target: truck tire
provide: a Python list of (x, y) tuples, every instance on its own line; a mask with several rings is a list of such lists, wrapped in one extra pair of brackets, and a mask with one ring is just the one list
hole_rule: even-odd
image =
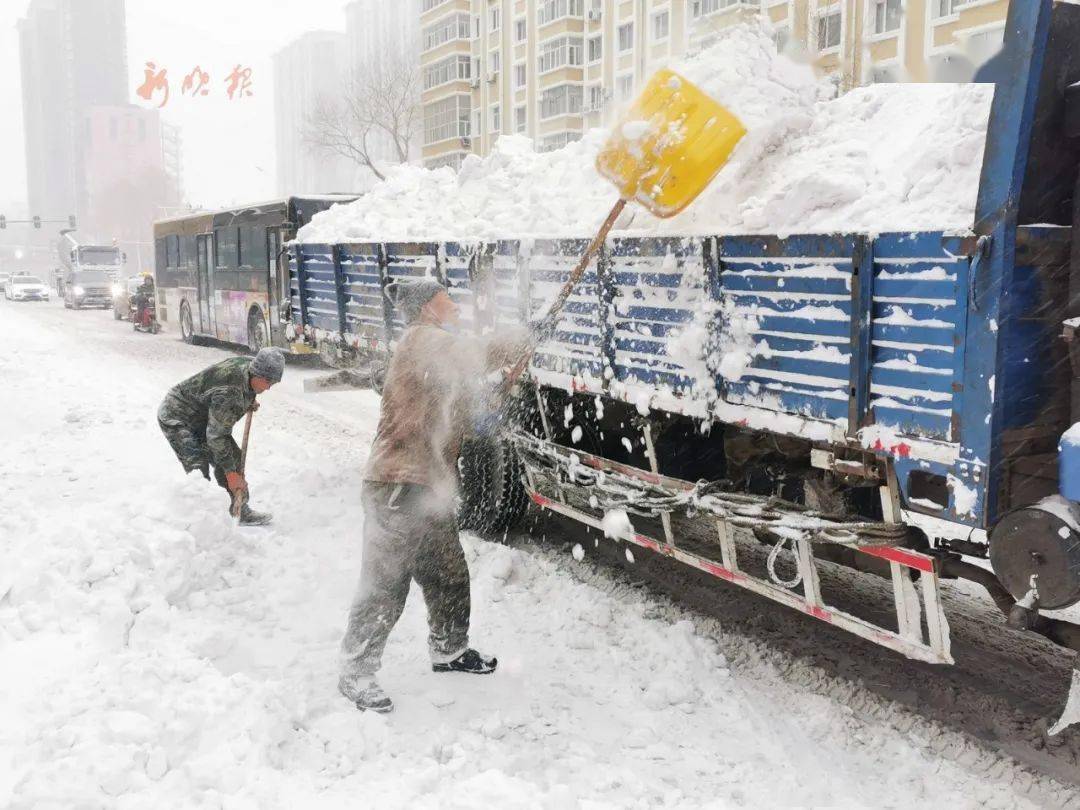
[(527, 511), (528, 497), (522, 482), (523, 466), (514, 446), (504, 438), (470, 438), (463, 445), (459, 459), (459, 470), (461, 486), (458, 517), (460, 528), (488, 539), (498, 539), (520, 522)]

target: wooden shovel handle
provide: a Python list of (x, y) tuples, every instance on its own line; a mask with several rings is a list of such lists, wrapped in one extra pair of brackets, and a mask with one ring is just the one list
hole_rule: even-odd
[[(246, 467), (246, 458), (248, 449), (250, 432), (254, 413), (254, 409), (248, 409), (246, 417), (241, 446), (241, 456), (239, 470), (241, 476), (244, 476)], [(246, 492), (242, 492), (234, 495), (230, 510), (231, 514), (235, 517), (239, 517), (242, 508), (246, 500)]]
[[(593, 258), (605, 241), (611, 229), (627, 204), (627, 199), (620, 198), (614, 205), (594, 238), (588, 246), (551, 305), (548, 312), (543, 318), (537, 331), (541, 336), (557, 323), (561, 312), (574, 288), (580, 281)], [(538, 342), (533, 342), (511, 368), (502, 384), (504, 392), (510, 389), (523, 374), (538, 346)]]

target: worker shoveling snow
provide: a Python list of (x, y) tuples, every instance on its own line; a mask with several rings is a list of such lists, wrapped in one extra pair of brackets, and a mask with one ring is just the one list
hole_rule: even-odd
[[(812, 69), (778, 53), (767, 34), (754, 25), (728, 30), (715, 46), (672, 67), (738, 116), (749, 131), (712, 184), (688, 209), (666, 221), (629, 208), (615, 225), (615, 232), (666, 234), (863, 231), (874, 232), (946, 228), (960, 230), (971, 227), (993, 90), (992, 85), (875, 85), (832, 99), (832, 82), (815, 78)], [(455, 239), (588, 236), (594, 233), (617, 198), (617, 191), (595, 171), (595, 159), (609, 133), (597, 128), (557, 152), (536, 153), (527, 137), (503, 135), (487, 158), (467, 157), (460, 172), (400, 165), (362, 199), (317, 215), (299, 234), (299, 241), (314, 243), (374, 240)]]

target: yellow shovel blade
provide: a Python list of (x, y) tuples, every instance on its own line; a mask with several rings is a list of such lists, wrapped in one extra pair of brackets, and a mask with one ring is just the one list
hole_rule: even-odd
[(596, 161), (597, 170), (615, 184), (623, 198), (636, 200), (657, 217), (670, 217), (684, 209), (704, 190), (727, 161), (746, 130), (738, 118), (683, 77), (668, 69), (662, 69), (655, 74), (633, 105), (615, 127)]

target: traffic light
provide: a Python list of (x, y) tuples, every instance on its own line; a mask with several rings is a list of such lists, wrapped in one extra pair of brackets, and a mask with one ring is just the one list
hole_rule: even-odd
[(6, 217), (7, 216), (1, 215), (0, 216), (0, 229), (6, 229), (7, 222)]
[(36, 215), (33, 218), (33, 227), (37, 229), (41, 229), (41, 217)]
[(76, 215), (69, 215), (68, 221), (70, 229), (75, 230), (77, 226), (76, 223)]

